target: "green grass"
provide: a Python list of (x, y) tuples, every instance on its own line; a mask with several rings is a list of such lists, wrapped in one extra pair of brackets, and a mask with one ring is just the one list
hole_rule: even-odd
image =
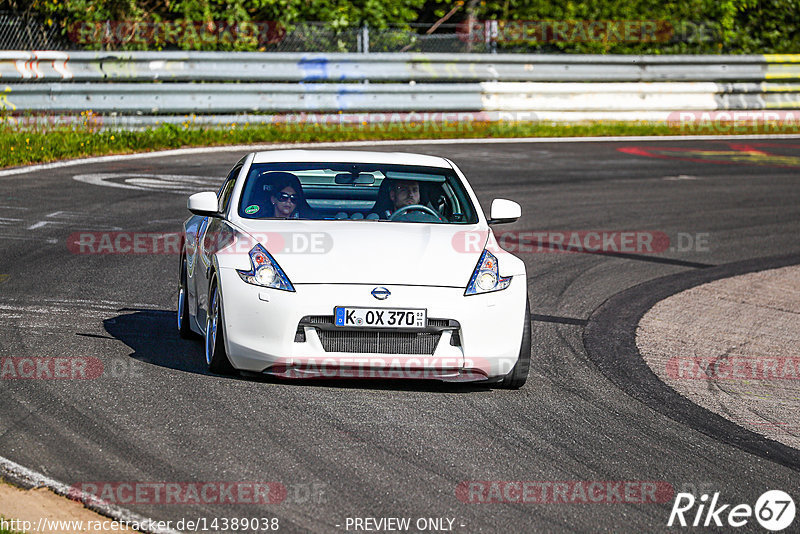
[(295, 124), (231, 125), (224, 127), (203, 127), (187, 121), (181, 125), (164, 125), (144, 130), (131, 131), (119, 130), (98, 130), (92, 124), (92, 120), (85, 120), (77, 126), (19, 126), (0, 121), (0, 168), (100, 155), (131, 153), (184, 147), (241, 144), (284, 143), (335, 141), (466, 138), (657, 135), (777, 133), (798, 133), (799, 127), (784, 129), (747, 126), (723, 128), (671, 125), (664, 123), (599, 122), (580, 124), (508, 123), (465, 122), (405, 124), (401, 123), (340, 125), (336, 124), (323, 125), (308, 123)]
[[(0, 524), (0, 534), (23, 534), (22, 532), (9, 530), (5, 528), (3, 528)], [(4, 516), (0, 515), (0, 519), (2, 519), (6, 521), (10, 520)]]

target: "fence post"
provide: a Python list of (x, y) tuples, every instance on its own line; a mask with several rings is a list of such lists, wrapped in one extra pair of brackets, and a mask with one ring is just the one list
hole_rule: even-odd
[(485, 34), (485, 43), (487, 48), (491, 53), (496, 54), (497, 52), (498, 26), (498, 22), (495, 20), (485, 21), (484, 36)]
[(369, 28), (367, 23), (365, 22), (362, 28), (361, 34), (362, 52), (368, 55), (369, 51)]

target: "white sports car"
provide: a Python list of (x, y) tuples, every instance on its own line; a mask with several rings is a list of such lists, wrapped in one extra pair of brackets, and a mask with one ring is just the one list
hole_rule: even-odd
[(178, 327), (181, 336), (204, 335), (206, 358), (211, 372), (224, 373), (240, 370), (292, 378), (403, 378), (454, 381), (482, 381), (516, 389), (526, 382), (530, 361), (530, 318), (524, 262), (498, 247), (489, 225), (517, 221), (521, 206), (509, 200), (495, 199), (487, 221), (467, 180), (455, 164), (445, 158), (402, 153), (306, 150), (276, 150), (248, 154), (233, 167), (219, 191), (191, 195), (180, 264)]

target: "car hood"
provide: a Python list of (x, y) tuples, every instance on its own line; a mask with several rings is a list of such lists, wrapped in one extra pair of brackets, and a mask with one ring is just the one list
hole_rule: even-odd
[(483, 241), (467, 250), (457, 245), (458, 237), (476, 227), (423, 223), (399, 223), (372, 221), (291, 221), (259, 220), (242, 222), (239, 226), (264, 246), (280, 265), (293, 284), (316, 283), (350, 283), (384, 285), (396, 284), (465, 287), (480, 257), (485, 242), (486, 230), (477, 233)]

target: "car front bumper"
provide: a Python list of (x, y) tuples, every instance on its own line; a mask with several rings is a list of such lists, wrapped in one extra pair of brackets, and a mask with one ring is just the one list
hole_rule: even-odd
[[(227, 353), (231, 362), (237, 369), (289, 377), (358, 378), (427, 378), (450, 381), (475, 381), (502, 377), (512, 369), (519, 356), (527, 294), (525, 276), (516, 276), (506, 290), (464, 297), (464, 288), (376, 284), (296, 284), (294, 293), (246, 284), (233, 269), (221, 268), (219, 272)], [(385, 329), (344, 329), (332, 326), (333, 309), (338, 306), (409, 308), (426, 308), (430, 327), (425, 333)], [(370, 293), (378, 285), (389, 289), (391, 296), (386, 300), (376, 300)]]

